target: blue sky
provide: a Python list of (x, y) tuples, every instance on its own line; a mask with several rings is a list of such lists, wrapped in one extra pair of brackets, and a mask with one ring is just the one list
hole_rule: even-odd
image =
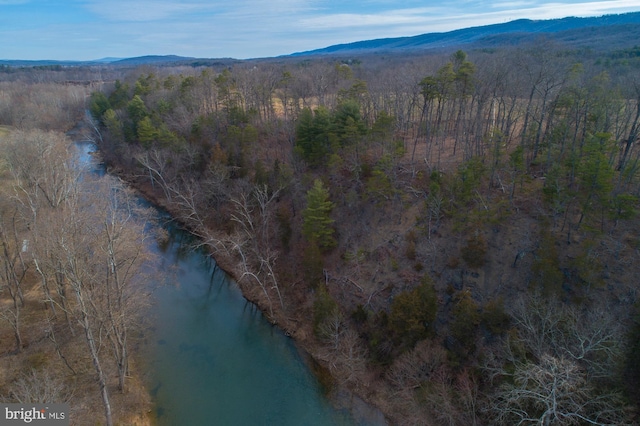
[(87, 60), (109, 57), (126, 57), (174, 54), (184, 56), (213, 58), (230, 57), (241, 59), (276, 56), (349, 42), (379, 38), (407, 36), (503, 22), (521, 18), (546, 19), (574, 16), (596, 16), (606, 14), (640, 11), (640, 0), (556, 1), (545, 2), (528, 0), (478, 1), (456, 0), (452, 1), (330, 0), (185, 0), (0, 0), (0, 59), (32, 59)]

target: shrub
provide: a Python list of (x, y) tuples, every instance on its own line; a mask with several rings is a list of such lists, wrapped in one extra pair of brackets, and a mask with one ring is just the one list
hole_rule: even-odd
[(315, 288), (321, 284), (323, 280), (323, 258), (320, 249), (316, 243), (313, 241), (305, 246), (303, 253), (302, 266), (305, 282), (312, 287)]
[(626, 353), (624, 376), (628, 397), (640, 408), (640, 303), (637, 302), (632, 324), (628, 333), (627, 338), (628, 345)]
[(532, 286), (541, 288), (545, 295), (560, 294), (562, 290), (562, 285), (564, 281), (564, 276), (560, 266), (559, 255), (556, 245), (556, 240), (546, 225), (541, 229), (540, 236), (539, 246), (535, 253), (534, 261), (532, 265)]
[(321, 332), (323, 328), (323, 325), (333, 317), (340, 314), (338, 306), (324, 286), (320, 286), (317, 290), (313, 307), (313, 325), (315, 334), (319, 337), (323, 337)]
[(482, 324), (486, 327), (488, 331), (495, 335), (499, 335), (502, 334), (508, 330), (510, 324), (511, 318), (504, 310), (504, 303), (502, 297), (490, 300), (485, 306), (482, 312), (481, 318)]
[(455, 304), (452, 310), (453, 318), (450, 328), (451, 336), (455, 339), (454, 354), (459, 361), (464, 359), (476, 349), (475, 342), (476, 331), (481, 319), (478, 305), (473, 299), (469, 290), (465, 289), (456, 294), (454, 297)]
[(416, 342), (431, 336), (435, 330), (434, 326), (437, 309), (437, 295), (432, 281), (428, 275), (424, 275), (419, 286), (412, 290), (403, 292), (397, 295), (392, 302), (389, 317), (389, 325), (394, 339), (394, 343), (401, 352), (414, 346)]
[(405, 254), (408, 260), (415, 260), (416, 258), (416, 240), (417, 238), (415, 232), (413, 230), (406, 234), (405, 239), (406, 241)]
[(276, 219), (278, 224), (279, 234), (280, 240), (283, 247), (286, 251), (289, 251), (291, 239), (293, 232), (291, 224), (291, 212), (289, 208), (283, 204), (278, 209), (276, 215)]
[(364, 324), (367, 322), (368, 318), (368, 313), (364, 308), (362, 304), (358, 304), (355, 310), (352, 312), (351, 317), (357, 324)]
[(487, 245), (484, 238), (480, 232), (477, 232), (467, 240), (467, 244), (461, 250), (461, 256), (469, 267), (474, 268), (479, 268), (484, 265), (487, 252)]

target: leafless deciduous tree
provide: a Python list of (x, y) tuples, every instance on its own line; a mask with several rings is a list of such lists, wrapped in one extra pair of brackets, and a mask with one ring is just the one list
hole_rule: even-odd
[(66, 403), (70, 401), (74, 392), (65, 385), (64, 381), (52, 375), (46, 370), (38, 370), (32, 369), (30, 372), (25, 374), (16, 380), (11, 386), (8, 392), (7, 402), (15, 402), (25, 404), (44, 404), (53, 402), (58, 403)]
[(22, 347), (22, 339), (20, 331), (21, 311), (24, 302), (22, 284), (31, 265), (28, 252), (34, 245), (27, 235), (29, 230), (36, 226), (40, 213), (45, 209), (53, 209), (63, 203), (75, 186), (78, 173), (73, 171), (72, 158), (69, 149), (69, 142), (62, 134), (37, 130), (22, 131), (14, 130), (0, 142), (0, 155), (8, 178), (0, 213), (0, 252), (2, 289), (6, 290), (13, 302), (3, 308), (0, 315), (13, 326), (18, 352)]
[(269, 303), (269, 308), (272, 314), (271, 298), (270, 293), (274, 290), (282, 309), (284, 305), (278, 279), (274, 270), (278, 255), (278, 251), (274, 250), (271, 241), (276, 237), (271, 227), (275, 213), (275, 202), (280, 190), (272, 191), (265, 185), (256, 185), (248, 195), (243, 193), (237, 198), (231, 200), (235, 208), (231, 218), (238, 224), (237, 243), (233, 246), (242, 259), (242, 275), (240, 279), (249, 278), (255, 280), (262, 290)]
[(623, 352), (620, 344), (622, 337), (619, 323), (610, 311), (598, 306), (579, 309), (573, 306), (564, 306), (561, 302), (548, 300), (536, 295), (520, 300), (515, 306), (512, 313), (518, 336), (508, 343), (501, 363), (494, 364), (489, 370), (493, 379), (498, 379), (495, 393), (491, 394), (489, 411), (497, 424), (519, 425), (532, 424), (548, 425), (573, 424), (625, 424), (627, 419), (623, 401), (618, 393), (611, 388), (611, 380), (618, 370), (617, 366)]
[(25, 262), (22, 254), (25, 244), (18, 239), (17, 226), (18, 219), (16, 212), (7, 211), (4, 206), (0, 206), (0, 294), (7, 292), (10, 297), (10, 301), (1, 305), (0, 310), (0, 317), (9, 323), (13, 328), (16, 344), (16, 351), (21, 352), (23, 344), (21, 332), (21, 313), (24, 303), (22, 284), (27, 273), (29, 264)]
[[(108, 424), (112, 424), (111, 407), (107, 390), (108, 380), (105, 368), (110, 359), (114, 360), (119, 378), (119, 389), (124, 390), (128, 369), (128, 332), (136, 320), (144, 289), (138, 281), (143, 279), (142, 268), (150, 256), (145, 245), (146, 236), (142, 219), (135, 211), (133, 203), (123, 188), (116, 183), (103, 180), (92, 184), (86, 183), (88, 192), (81, 192), (75, 203), (68, 203), (61, 226), (64, 232), (55, 235), (60, 270), (75, 296), (72, 314), (83, 331), (91, 360), (95, 368)], [(103, 353), (111, 347), (112, 358)]]
[(415, 389), (426, 384), (440, 367), (446, 363), (446, 352), (441, 345), (430, 340), (426, 339), (419, 342), (414, 348), (398, 357), (389, 368), (386, 374), (387, 380), (396, 388), (400, 390), (405, 389)]
[(347, 385), (356, 388), (362, 385), (361, 381), (366, 368), (368, 356), (365, 345), (355, 330), (349, 328), (343, 317), (340, 313), (336, 312), (327, 317), (319, 327), (318, 333), (325, 344), (324, 352), (320, 353), (320, 358), (326, 362), (330, 370), (341, 385)]
[(2, 149), (15, 182), (18, 199), (35, 215), (40, 206), (55, 208), (62, 204), (76, 189), (81, 169), (76, 163), (71, 144), (64, 134), (53, 132), (45, 132), (38, 129), (28, 131), (13, 131), (3, 144)]
[(64, 311), (71, 331), (77, 323), (83, 332), (90, 357), (95, 368), (108, 424), (112, 424), (111, 408), (107, 389), (108, 385), (107, 366), (114, 364), (117, 372), (119, 389), (124, 392), (129, 369), (128, 337), (131, 326), (135, 324), (144, 293), (141, 281), (145, 279), (141, 269), (150, 256), (146, 244), (145, 215), (137, 209), (131, 197), (121, 184), (107, 177), (93, 182), (90, 176), (84, 175), (80, 186), (79, 168), (70, 163), (70, 151), (63, 149), (59, 138), (38, 134), (36, 138), (36, 150), (31, 163), (15, 161), (13, 169), (18, 190), (16, 196), (27, 208), (25, 217), (30, 223), (33, 247), (30, 251), (33, 262), (41, 277), (46, 296), (54, 313), (58, 310)]
[(577, 362), (567, 358), (559, 358), (546, 354), (537, 362), (530, 362), (517, 365), (513, 374), (513, 382), (502, 385), (494, 400), (495, 421), (499, 424), (528, 424), (551, 425), (587, 424), (601, 425), (606, 424), (624, 424), (624, 416), (618, 406), (621, 402), (616, 394), (598, 394), (590, 384)]
[[(86, 86), (39, 82), (35, 84), (30, 84), (25, 81), (6, 81), (3, 75), (3, 80), (0, 84), (0, 122), (22, 130), (37, 128), (48, 130), (65, 131), (74, 126), (79, 117), (78, 114), (82, 112), (85, 99), (91, 88)], [(41, 77), (47, 74), (41, 73)]]
[[(24, 232), (27, 228), (31, 231), (22, 244), (22, 252), (31, 259), (41, 277), (46, 297), (50, 302), (53, 312), (56, 312), (55, 303), (61, 303), (66, 313), (66, 301), (64, 281), (57, 268), (57, 260), (51, 257), (52, 249), (45, 239), (39, 240), (39, 236), (60, 231), (51, 223), (58, 223), (64, 211), (66, 202), (76, 197), (80, 178), (81, 168), (77, 162), (70, 142), (63, 134), (36, 130), (12, 132), (2, 145), (2, 152), (13, 179), (12, 186), (14, 190), (11, 197), (16, 213), (16, 217), (24, 223)], [(57, 290), (57, 299), (51, 295), (53, 281)], [(42, 270), (48, 268), (48, 274), (44, 275)]]
[(118, 373), (120, 390), (125, 391), (125, 379), (129, 373), (128, 331), (137, 321), (137, 313), (144, 302), (142, 295), (144, 292), (143, 281), (147, 274), (143, 273), (143, 266), (151, 257), (146, 241), (148, 237), (145, 227), (146, 212), (136, 207), (130, 195), (124, 187), (103, 181), (100, 185), (104, 188), (97, 194), (106, 194), (110, 192), (110, 196), (102, 197), (103, 207), (97, 199), (93, 206), (99, 208), (101, 225), (96, 244), (99, 266), (103, 273), (98, 276), (101, 289), (99, 309), (106, 315), (106, 334), (111, 344)]

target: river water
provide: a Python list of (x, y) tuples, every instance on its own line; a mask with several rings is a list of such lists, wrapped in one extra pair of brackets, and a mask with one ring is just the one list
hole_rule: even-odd
[[(253, 304), (247, 302), (235, 284), (206, 253), (192, 248), (193, 237), (167, 220), (160, 222), (168, 234), (167, 242), (150, 241), (150, 249), (158, 254), (157, 271), (158, 281), (151, 286), (150, 310), (147, 316), (150, 323), (149, 330), (145, 332), (145, 368), (151, 394), (155, 402), (155, 414), (159, 425), (296, 425), (364, 425), (385, 423), (379, 414), (365, 407), (365, 418), (358, 415), (356, 420), (351, 409), (336, 409), (309, 368), (293, 341), (266, 320)], [(90, 162), (91, 144), (79, 144), (81, 162)]]

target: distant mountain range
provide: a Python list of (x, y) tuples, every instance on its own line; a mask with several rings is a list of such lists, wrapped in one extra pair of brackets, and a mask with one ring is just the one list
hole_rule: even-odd
[(632, 47), (640, 42), (640, 12), (584, 18), (572, 17), (548, 20), (534, 20), (522, 19), (504, 23), (469, 28), (440, 33), (431, 33), (408, 37), (378, 39), (330, 46), (325, 48), (292, 54), (293, 56), (344, 54), (360, 54), (382, 52), (395, 52), (440, 49), (467, 48), (486, 48), (516, 45), (533, 41), (541, 37), (545, 37), (568, 46), (578, 48), (590, 48), (595, 50), (614, 49)]
[(181, 64), (189, 66), (227, 64), (240, 61), (228, 58), (218, 59), (200, 58), (186, 57), (175, 55), (147, 55), (145, 56), (126, 58), (103, 58), (94, 60), (82, 61), (37, 60), (0, 60), (0, 67), (4, 66), (15, 67), (50, 67), (87, 66), (109, 66), (132, 67), (143, 65), (172, 65)]
[[(439, 33), (429, 33), (410, 37), (388, 38), (334, 45), (325, 48), (295, 53), (280, 58), (308, 56), (331, 55), (357, 55), (387, 52), (403, 53), (436, 50), (472, 49), (493, 48), (517, 45), (532, 42), (544, 37), (571, 48), (587, 48), (597, 51), (631, 48), (640, 44), (640, 11), (631, 13), (584, 18), (569, 17), (560, 19), (544, 20), (535, 20), (521, 19), (505, 23), (474, 27)], [(149, 55), (132, 58), (104, 58), (91, 61), (66, 61), (44, 60), (37, 61), (15, 60), (0, 60), (0, 66), (21, 67), (81, 66), (110, 66), (171, 65), (181, 64), (190, 66), (228, 64), (238, 61), (230, 58), (218, 59), (184, 57), (175, 55)]]

